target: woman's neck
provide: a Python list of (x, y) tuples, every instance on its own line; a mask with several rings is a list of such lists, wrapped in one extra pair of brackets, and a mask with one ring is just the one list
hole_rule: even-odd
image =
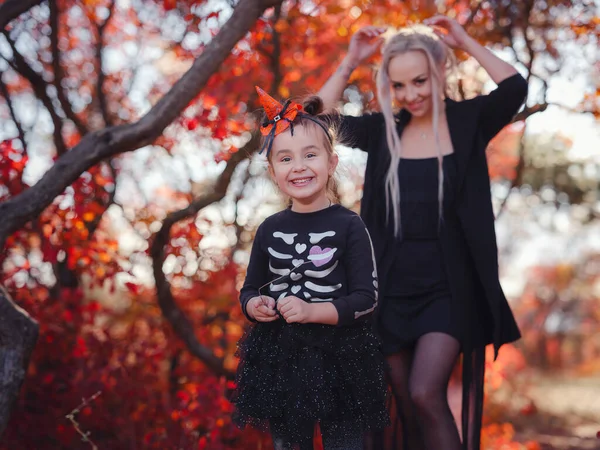
[[(419, 128), (433, 128), (433, 120), (434, 118), (433, 109), (427, 114), (421, 117), (412, 116), (410, 120), (410, 124), (417, 126)], [(438, 113), (438, 120), (441, 121), (445, 118), (445, 103), (441, 101), (440, 107)]]
[(307, 213), (314, 212), (328, 208), (332, 203), (330, 199), (326, 195), (322, 195), (315, 199), (292, 199), (292, 203), (291, 210), (298, 213)]

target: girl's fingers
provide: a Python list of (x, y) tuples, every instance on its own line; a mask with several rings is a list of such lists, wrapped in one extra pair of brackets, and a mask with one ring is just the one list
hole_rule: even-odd
[(279, 309), (280, 312), (284, 315), (293, 309), (293, 305), (288, 303), (280, 308)]
[(268, 307), (272, 309), (274, 309), (276, 303), (274, 299), (272, 298), (268, 298), (266, 302)]
[(298, 316), (297, 312), (294, 311), (292, 312), (286, 316), (284, 316), (285, 319), (287, 323), (291, 323), (295, 322)]
[(262, 315), (267, 316), (271, 316), (275, 315), (275, 311), (271, 308), (268, 307), (264, 305), (262, 305), (257, 309)]
[(257, 321), (262, 322), (270, 322), (278, 319), (278, 317), (276, 316), (257, 316), (256, 319)]
[(291, 301), (291, 297), (284, 297), (284, 298), (280, 300), (277, 302), (277, 306), (280, 307), (287, 305)]

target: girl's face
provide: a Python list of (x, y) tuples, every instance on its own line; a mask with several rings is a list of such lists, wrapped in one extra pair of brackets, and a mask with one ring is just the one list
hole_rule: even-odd
[(271, 151), (271, 158), (269, 168), (271, 175), (281, 191), (293, 200), (292, 208), (299, 211), (308, 212), (324, 208), (328, 204), (327, 189), (328, 180), (334, 174), (338, 161), (337, 154), (329, 154), (324, 145), (325, 136), (321, 130), (315, 130), (311, 127), (306, 127), (298, 123), (294, 128), (294, 136), (292, 136), (289, 129), (275, 137)]
[(432, 96), (432, 84), (434, 81), (430, 72), (427, 57), (422, 51), (413, 50), (393, 57), (390, 61), (388, 69), (388, 74), (395, 98), (400, 108), (406, 109), (414, 116), (419, 117), (423, 117), (431, 113), (434, 100)]

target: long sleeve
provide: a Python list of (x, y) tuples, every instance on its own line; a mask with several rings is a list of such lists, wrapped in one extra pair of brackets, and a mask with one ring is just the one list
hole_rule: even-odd
[(528, 90), (528, 85), (526, 80), (519, 74), (515, 74), (501, 81), (493, 91), (486, 95), (480, 96), (483, 103), (480, 120), (480, 128), (482, 132), (482, 136), (486, 143), (490, 141), (494, 136), (510, 123), (526, 99)]
[(338, 116), (335, 122), (338, 141), (342, 144), (349, 147), (356, 148), (368, 153), (376, 149), (372, 142), (372, 135), (384, 132), (383, 124), (384, 119), (382, 113), (368, 113), (357, 117), (345, 115)]
[(269, 281), (269, 274), (268, 270), (269, 264), (269, 259), (262, 246), (262, 233), (263, 227), (259, 226), (253, 244), (244, 284), (240, 292), (240, 299), (241, 307), (243, 312), (250, 321), (256, 321), (247, 314), (246, 305), (250, 299), (259, 295), (259, 288)]
[(344, 264), (348, 286), (347, 295), (334, 299), (332, 303), (336, 307), (339, 317), (338, 326), (345, 326), (366, 318), (373, 312), (377, 304), (377, 274), (373, 249), (368, 231), (360, 218), (356, 216), (351, 219), (347, 235), (347, 242), (344, 259)]

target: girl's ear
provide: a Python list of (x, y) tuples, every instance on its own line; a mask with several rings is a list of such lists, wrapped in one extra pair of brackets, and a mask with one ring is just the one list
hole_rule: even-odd
[(339, 158), (337, 152), (336, 154), (335, 152), (330, 155), (329, 160), (329, 165), (328, 172), (329, 176), (333, 176), (335, 172), (339, 162)]
[(275, 172), (274, 174), (273, 166), (269, 163), (268, 162), (267, 168), (270, 176), (272, 180), (272, 181), (276, 183)]

